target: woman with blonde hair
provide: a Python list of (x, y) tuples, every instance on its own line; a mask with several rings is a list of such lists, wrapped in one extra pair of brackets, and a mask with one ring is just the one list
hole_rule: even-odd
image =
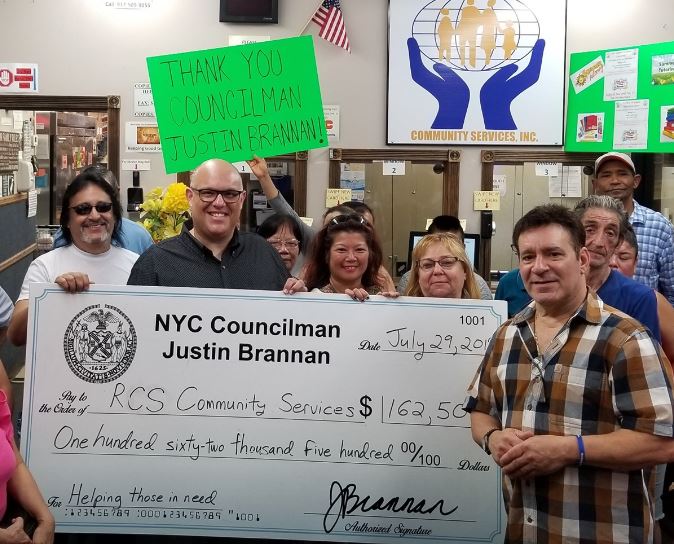
[(480, 292), (474, 277), (471, 264), (465, 252), (463, 244), (454, 234), (443, 232), (426, 235), (418, 242), (413, 252), (413, 264), (409, 283), (404, 295), (415, 296), (449, 298), (480, 299)]

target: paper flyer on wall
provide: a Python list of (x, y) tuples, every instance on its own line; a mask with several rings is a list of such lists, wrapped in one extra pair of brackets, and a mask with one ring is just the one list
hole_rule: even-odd
[(604, 62), (601, 55), (580, 69), (570, 76), (570, 79), (576, 94), (581, 92), (604, 77)]
[(603, 142), (604, 118), (604, 112), (595, 112), (593, 113), (582, 113), (578, 115), (578, 122), (576, 136), (576, 142)]
[(652, 57), (652, 85), (670, 85), (674, 84), (674, 54), (668, 54), (664, 55), (657, 55)]
[(638, 59), (638, 49), (627, 49), (629, 50), (609, 51), (606, 54), (604, 88), (604, 101), (617, 100), (635, 99), (637, 95)]
[(582, 179), (580, 166), (563, 166), (561, 175), (553, 176), (549, 176), (548, 180), (549, 197), (554, 198), (569, 197), (574, 198), (578, 198), (582, 196)]
[(125, 125), (125, 136), (126, 150), (129, 152), (144, 152), (157, 153), (161, 152), (161, 145), (157, 123), (139, 122), (127, 122)]
[(674, 144), (674, 104), (661, 106), (661, 122), (662, 130), (660, 134), (660, 143), (670, 143)]
[(361, 163), (349, 163), (341, 162), (340, 181), (340, 188), (344, 189), (359, 190), (365, 190), (365, 165)]
[(493, 183), (493, 190), (499, 192), (502, 198), (506, 196), (507, 188), (507, 175), (494, 175), (492, 179)]
[(649, 99), (643, 100), (621, 101), (615, 103), (614, 149), (643, 149), (647, 147), (648, 135), (648, 125)]

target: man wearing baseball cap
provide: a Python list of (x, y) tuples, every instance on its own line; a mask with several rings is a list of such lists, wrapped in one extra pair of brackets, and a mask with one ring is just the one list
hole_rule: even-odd
[(641, 205), (634, 200), (634, 192), (641, 180), (629, 155), (618, 152), (610, 152), (599, 157), (595, 163), (595, 173), (592, 181), (595, 193), (601, 195), (609, 195), (622, 201), (636, 235), (638, 243), (639, 255), (634, 279), (661, 292), (670, 302), (674, 305), (674, 230), (671, 223), (660, 213)]

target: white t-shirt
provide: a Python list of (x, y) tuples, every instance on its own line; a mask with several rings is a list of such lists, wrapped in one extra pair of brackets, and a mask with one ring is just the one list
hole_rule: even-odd
[(53, 283), (59, 275), (68, 272), (81, 272), (87, 274), (90, 280), (96, 284), (126, 285), (131, 270), (139, 255), (128, 250), (113, 246), (106, 252), (101, 254), (93, 254), (82, 251), (73, 244), (53, 250), (40, 256), (31, 263), (24, 279), (19, 296), (17, 300), (24, 300), (29, 298), (29, 283)]

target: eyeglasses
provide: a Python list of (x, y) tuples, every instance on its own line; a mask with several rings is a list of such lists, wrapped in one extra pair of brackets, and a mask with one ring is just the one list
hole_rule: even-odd
[(279, 239), (268, 239), (268, 241), (274, 248), (279, 249), (284, 246), (288, 249), (297, 249), (301, 243), (296, 239), (283, 240)]
[(349, 221), (353, 221), (363, 225), (370, 226), (366, 219), (362, 216), (358, 214), (346, 214), (344, 215), (339, 215), (333, 218), (330, 222), (331, 224), (336, 225)]
[(459, 259), (457, 257), (447, 256), (439, 259), (434, 259), (426, 258), (418, 260), (417, 263), (420, 269), (424, 271), (430, 271), (434, 269), (436, 264), (439, 264), (442, 269), (446, 270), (451, 269), (454, 265)]
[(84, 203), (74, 206), (70, 207), (76, 214), (81, 216), (85, 216), (89, 215), (94, 207), (98, 213), (106, 213), (111, 211), (113, 206), (112, 202), (99, 202), (94, 205), (88, 203)]
[(219, 191), (214, 189), (194, 189), (193, 187), (192, 191), (197, 193), (201, 201), (208, 203), (213, 203), (217, 198), (219, 194), (225, 203), (233, 203), (237, 202), (240, 196), (245, 191), (231, 189)]

